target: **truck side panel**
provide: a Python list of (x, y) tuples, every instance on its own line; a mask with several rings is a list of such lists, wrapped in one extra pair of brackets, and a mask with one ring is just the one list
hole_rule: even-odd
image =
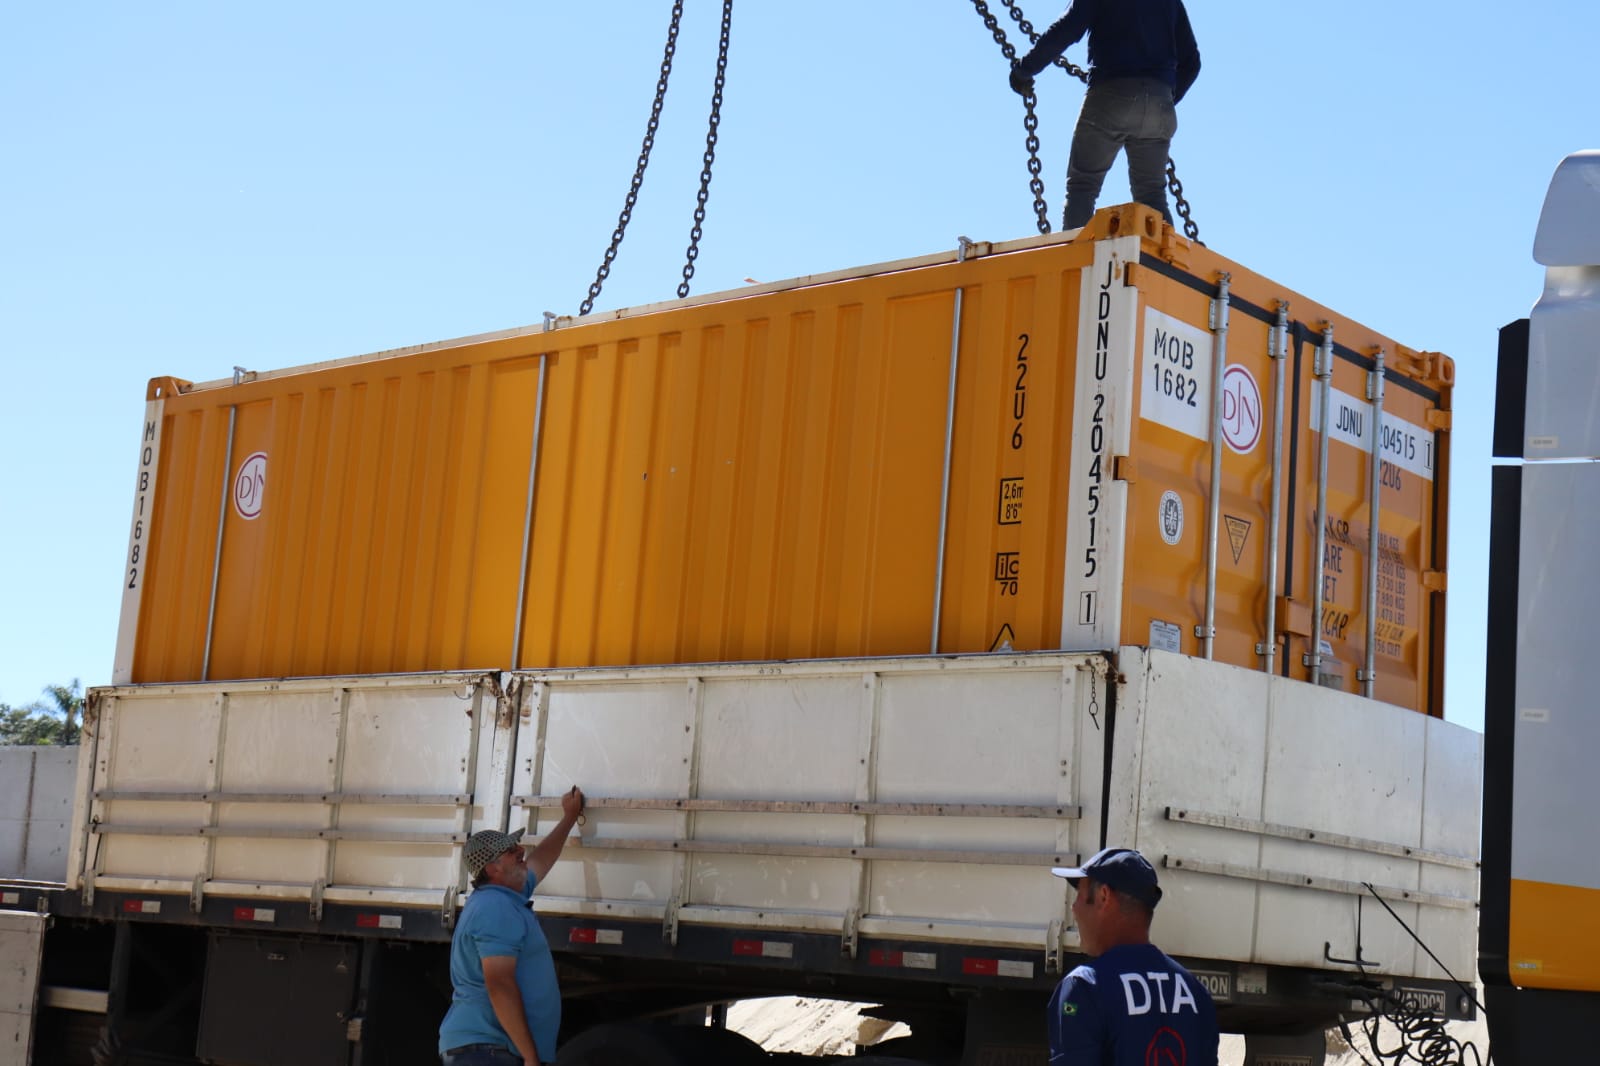
[(83, 864), (70, 872), (87, 887), (189, 893), (199, 881), (200, 891), (276, 899), (385, 901), (443, 906), (446, 894), (461, 888), (460, 847), (471, 827), (502, 817), (507, 746), (494, 744), (501, 699), (496, 679), (463, 674), (100, 690), (85, 723), (94, 771), (79, 778)]
[(706, 924), (1043, 947), (1062, 943), (1066, 890), (1047, 868), (1092, 850), (1098, 837), (1098, 797), (1102, 748), (1087, 709), (1104, 703), (1103, 658), (1057, 655), (1015, 658), (838, 662), (549, 675), (522, 719), (513, 805), (541, 809), (548, 829), (558, 795), (577, 782), (592, 799), (589, 823), (544, 888), (541, 913), (620, 915)]
[(1177, 954), (1356, 972), (1355, 960), (1376, 973), (1444, 977), (1383, 905), (1422, 935), (1456, 976), (1471, 977), (1476, 907), (1478, 804), (1481, 738), (1472, 731), (1386, 705), (1256, 672), (1160, 652), (1124, 649), (1122, 668), (1129, 677), (1132, 698), (1119, 706), (1116, 773), (1137, 782), (1138, 797), (1123, 839), (1164, 862), (1163, 881), (1176, 905), (1156, 930), (1164, 949)]

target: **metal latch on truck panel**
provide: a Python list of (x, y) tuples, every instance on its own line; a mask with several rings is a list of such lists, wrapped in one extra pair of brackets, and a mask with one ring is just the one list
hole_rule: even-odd
[(501, 729), (509, 728), (513, 724), (521, 704), (523, 681), (519, 676), (502, 672), (496, 684), (496, 726)]
[(445, 930), (453, 929), (458, 911), (459, 886), (451, 885), (444, 891), (443, 896), (441, 914), (441, 925)]
[(1064, 934), (1064, 922), (1060, 918), (1050, 922), (1047, 932), (1045, 947), (1045, 974), (1055, 975), (1063, 972), (1063, 957), (1062, 942)]
[(679, 912), (682, 906), (682, 899), (680, 895), (674, 894), (667, 904), (663, 921), (662, 939), (666, 943), (676, 947), (678, 936)]
[(858, 909), (852, 908), (845, 913), (841, 942), (841, 955), (853, 959), (857, 958), (858, 944), (858, 928), (860, 915)]

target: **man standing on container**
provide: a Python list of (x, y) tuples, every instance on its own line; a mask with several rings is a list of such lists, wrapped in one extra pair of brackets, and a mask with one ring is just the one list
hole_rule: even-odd
[(1138, 851), (1108, 847), (1077, 868), (1055, 868), (1053, 874), (1067, 879), (1077, 889), (1072, 909), (1082, 948), (1092, 961), (1073, 970), (1061, 981), (1050, 1002), (1047, 1020), (1051, 1066), (1218, 1066), (1219, 1033), (1214, 1004), (1208, 992), (1190, 972), (1150, 943), (1149, 934), (1154, 910), (1162, 895), (1154, 868)]
[(467, 899), (452, 939), (450, 971), (453, 988), (452, 1002), (440, 1028), (439, 1047), (443, 1066), (537, 1066), (554, 1062), (562, 1008), (552, 954), (529, 902), (535, 888), (560, 856), (566, 841), (584, 806), (584, 794), (575, 786), (561, 798), (563, 815), (549, 835), (525, 853), (521, 828), (509, 834), (489, 829), (472, 834), (464, 850), (464, 862), (474, 889)]
[(1164, 187), (1170, 144), (1178, 125), (1175, 109), (1201, 70), (1199, 52), (1182, 0), (1073, 0), (1066, 11), (1013, 66), (1009, 84), (1024, 97), (1033, 93), (1033, 78), (1088, 33), (1089, 85), (1077, 124), (1069, 156), (1065, 229), (1080, 229), (1092, 216), (1103, 181), (1119, 150), (1125, 148), (1133, 200), (1159, 210), (1170, 225), (1172, 221)]

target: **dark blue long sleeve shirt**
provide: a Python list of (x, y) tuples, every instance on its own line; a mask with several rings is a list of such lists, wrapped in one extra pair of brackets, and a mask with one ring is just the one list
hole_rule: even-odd
[(1159, 78), (1173, 88), (1175, 102), (1181, 100), (1200, 73), (1200, 55), (1182, 0), (1073, 0), (1064, 14), (1049, 27), (1018, 65), (1027, 75), (1035, 76), (1087, 33), (1091, 86), (1101, 81), (1129, 77)]

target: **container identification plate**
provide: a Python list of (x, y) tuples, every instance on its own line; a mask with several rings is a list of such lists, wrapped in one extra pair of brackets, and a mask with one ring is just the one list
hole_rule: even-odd
[(1211, 414), (1212, 339), (1210, 333), (1147, 306), (1138, 375), (1142, 417), (1201, 440), (1208, 440)]
[[(1429, 481), (1434, 479), (1434, 437), (1432, 432), (1384, 411), (1379, 429), (1382, 444), (1380, 457), (1386, 463)], [(1329, 417), (1332, 424), (1330, 439), (1348, 444), (1367, 452), (1372, 450), (1373, 411), (1371, 403), (1334, 388), (1329, 396)], [(1314, 383), (1311, 419), (1313, 432), (1321, 432), (1321, 383)]]
[(112, 675), (112, 684), (126, 684), (132, 681), (134, 656), (142, 596), (154, 532), (152, 517), (161, 452), (161, 437), (164, 415), (164, 400), (147, 401), (140, 444), (133, 512), (130, 523), (118, 633)]

